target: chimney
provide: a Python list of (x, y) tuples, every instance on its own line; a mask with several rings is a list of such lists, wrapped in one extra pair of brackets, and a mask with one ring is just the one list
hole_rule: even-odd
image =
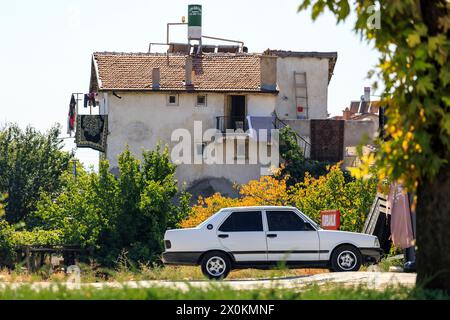
[(261, 91), (275, 91), (277, 88), (277, 57), (268, 55), (260, 55), (260, 65), (261, 79), (260, 77), (261, 85)]
[(364, 101), (366, 102), (370, 102), (370, 98), (371, 88), (369, 87), (364, 87)]
[(152, 71), (152, 88), (155, 90), (159, 90), (160, 88), (160, 68), (153, 68)]
[(350, 120), (351, 116), (351, 112), (348, 107), (343, 111), (343, 120)]
[(185, 65), (185, 85), (187, 86), (191, 86), (192, 84), (192, 79), (193, 65), (193, 61), (191, 56), (186, 56)]

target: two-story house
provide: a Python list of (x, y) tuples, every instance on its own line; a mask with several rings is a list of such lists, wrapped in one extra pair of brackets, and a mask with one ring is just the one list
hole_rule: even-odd
[[(185, 183), (193, 189), (210, 193), (217, 191), (232, 193), (232, 183), (244, 183), (269, 173), (270, 164), (253, 159), (254, 154), (271, 156), (272, 138), (270, 134), (257, 136), (261, 129), (274, 130), (273, 118), (275, 114), (281, 119), (327, 119), (327, 89), (337, 57), (336, 53), (276, 51), (268, 50), (262, 54), (238, 53), (203, 53), (199, 55), (175, 53), (119, 53), (99, 52), (93, 54), (90, 84), (90, 93), (95, 95), (100, 107), (100, 115), (107, 115), (107, 133), (103, 155), (110, 163), (112, 168), (117, 167), (118, 156), (127, 145), (133, 153), (140, 156), (142, 149), (154, 149), (158, 142), (169, 145), (170, 149), (179, 155), (177, 177), (180, 183)], [(203, 133), (212, 128), (221, 134), (229, 130), (243, 130), (254, 129), (256, 134), (230, 133), (205, 141)], [(189, 151), (175, 152), (181, 142), (191, 147)], [(215, 161), (206, 161), (205, 153), (214, 156)], [(189, 133), (188, 142), (177, 133)]]

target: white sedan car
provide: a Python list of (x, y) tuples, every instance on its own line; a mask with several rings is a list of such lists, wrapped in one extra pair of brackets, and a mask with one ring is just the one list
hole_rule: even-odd
[(377, 237), (366, 234), (338, 231), (324, 230), (296, 208), (292, 207), (269, 206), (255, 207), (223, 208), (195, 228), (170, 230), (166, 231), (164, 239), (166, 250), (162, 256), (164, 264), (181, 265), (200, 265), (205, 276), (211, 279), (224, 279), (232, 269), (247, 268), (271, 268), (281, 265), (291, 267), (303, 267), (328, 268), (334, 271), (358, 271), (362, 263), (375, 263), (379, 261), (381, 254), (380, 246)]

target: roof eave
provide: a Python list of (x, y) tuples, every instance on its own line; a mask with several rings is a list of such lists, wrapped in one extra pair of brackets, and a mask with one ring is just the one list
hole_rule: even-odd
[(170, 88), (161, 88), (157, 89), (149, 88), (99, 88), (99, 91), (106, 92), (106, 91), (129, 92), (152, 92), (156, 93), (161, 92), (171, 92), (188, 93), (201, 92), (224, 93), (245, 93), (266, 94), (278, 94), (280, 90), (260, 90), (254, 89), (256, 90), (248, 89), (192, 89)]
[[(89, 87), (91, 92), (93, 91), (92, 89), (96, 87), (98, 92), (102, 90), (102, 82), (100, 77), (99, 70), (98, 66), (97, 61), (95, 58), (95, 54), (96, 53), (92, 54), (91, 71), (91, 75)], [(94, 79), (93, 80), (93, 75), (95, 75)]]

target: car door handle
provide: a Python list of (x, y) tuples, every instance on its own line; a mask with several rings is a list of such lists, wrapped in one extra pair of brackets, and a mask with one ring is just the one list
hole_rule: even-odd
[(277, 236), (277, 234), (267, 234), (267, 237), (270, 238), (276, 238)]
[(220, 238), (227, 238), (230, 236), (227, 234), (221, 234), (217, 236)]

